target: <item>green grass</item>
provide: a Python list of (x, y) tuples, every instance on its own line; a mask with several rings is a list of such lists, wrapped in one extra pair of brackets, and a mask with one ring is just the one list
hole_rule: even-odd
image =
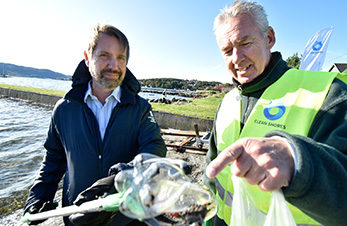
[(213, 119), (218, 106), (220, 102), (224, 96), (224, 94), (218, 94), (214, 95), (199, 99), (192, 99), (192, 102), (179, 105), (180, 104), (171, 104), (155, 103), (151, 103), (152, 107), (154, 111), (159, 111), (168, 112), (176, 114), (180, 114), (197, 117)]
[(0, 87), (5, 88), (17, 90), (27, 91), (37, 93), (51, 95), (60, 96), (64, 96), (66, 92), (62, 91), (59, 91), (44, 89), (30, 87), (20, 86), (14, 85), (0, 84)]
[[(192, 101), (191, 103), (179, 104), (173, 104), (151, 103), (151, 104), (154, 111), (171, 112), (169, 113), (179, 114), (197, 117), (213, 119), (218, 106), (218, 105), (224, 96), (224, 94), (215, 94), (204, 98), (198, 99), (191, 99)], [(0, 84), (0, 87), (5, 88), (20, 90), (38, 93), (43, 94), (59, 96), (64, 96), (65, 92), (61, 91), (57, 91), (45, 89), (36, 88), (4, 84)]]

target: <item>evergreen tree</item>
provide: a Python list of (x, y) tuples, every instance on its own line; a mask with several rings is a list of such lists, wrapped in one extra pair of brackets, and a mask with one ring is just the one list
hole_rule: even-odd
[(294, 53), (292, 56), (287, 58), (286, 61), (288, 65), (289, 66), (293, 68), (295, 68), (299, 69), (301, 62), (301, 58), (299, 58), (298, 53)]

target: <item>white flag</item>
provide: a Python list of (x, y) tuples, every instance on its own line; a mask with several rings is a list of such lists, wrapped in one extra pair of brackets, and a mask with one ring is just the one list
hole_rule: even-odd
[(334, 27), (328, 27), (330, 28), (326, 28), (319, 31), (313, 36), (311, 38), (306, 45), (304, 51), (300, 67), (301, 70), (318, 71), (320, 71), (322, 67), (324, 62), (327, 49), (330, 37), (333, 31)]

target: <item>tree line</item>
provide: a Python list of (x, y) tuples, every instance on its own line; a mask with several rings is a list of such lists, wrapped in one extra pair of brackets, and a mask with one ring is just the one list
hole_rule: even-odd
[(159, 88), (174, 89), (189, 90), (194, 91), (209, 88), (213, 88), (219, 86), (231, 86), (231, 84), (227, 83), (224, 84), (220, 82), (210, 81), (189, 80), (185, 80), (172, 78), (154, 78), (150, 79), (139, 79), (141, 86), (148, 87)]

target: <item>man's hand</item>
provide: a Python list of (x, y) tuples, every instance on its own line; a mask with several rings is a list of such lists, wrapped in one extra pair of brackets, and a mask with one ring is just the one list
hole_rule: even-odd
[[(115, 175), (111, 175), (111, 176), (101, 179), (97, 181), (90, 187), (80, 193), (74, 202), (75, 205), (80, 205), (85, 202), (97, 199), (101, 197), (104, 197), (110, 194), (116, 193), (116, 190), (114, 186), (114, 179)], [(69, 219), (73, 224), (78, 225), (107, 225), (112, 219), (117, 212), (107, 212), (103, 211), (101, 212), (82, 214), (74, 214), (69, 217)]]
[(257, 184), (260, 189), (264, 191), (273, 191), (288, 186), (293, 176), (295, 170), (294, 161), (287, 143), (283, 139), (276, 137), (270, 138), (242, 138), (231, 145), (223, 151), (210, 163), (206, 169), (206, 174), (208, 178), (213, 178), (230, 163), (234, 162), (231, 168), (233, 174), (240, 177), (244, 177), (247, 182), (252, 185)]
[[(24, 213), (24, 214), (28, 212), (28, 213), (33, 214), (39, 213), (55, 209), (58, 205), (59, 204), (54, 202), (48, 201), (44, 203), (36, 203), (29, 207)], [(27, 223), (30, 225), (36, 225), (41, 223), (45, 221), (46, 220), (38, 220), (40, 221), (35, 221)]]

